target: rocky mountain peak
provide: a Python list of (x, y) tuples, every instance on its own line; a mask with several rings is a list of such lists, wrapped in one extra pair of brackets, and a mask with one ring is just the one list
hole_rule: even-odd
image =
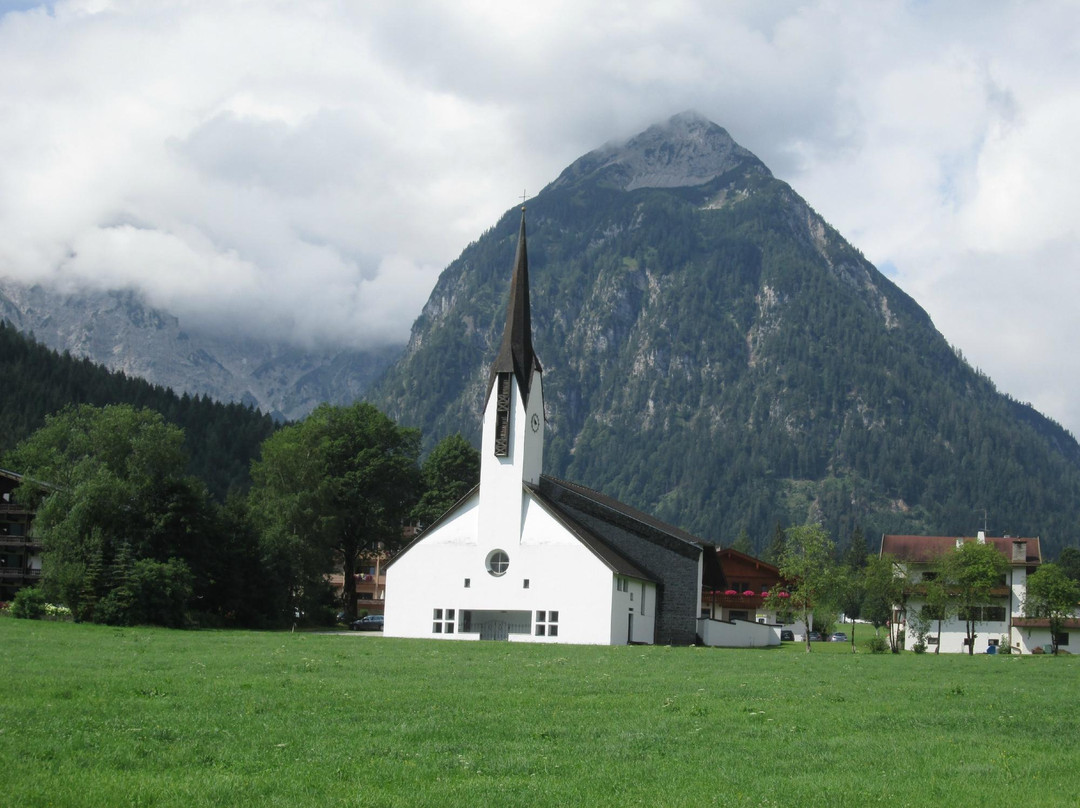
[(741, 165), (748, 164), (768, 175), (768, 170), (752, 153), (735, 142), (726, 130), (694, 111), (686, 111), (651, 127), (626, 141), (609, 143), (587, 154), (570, 165), (550, 187), (555, 188), (588, 179), (626, 191), (647, 187), (654, 188), (690, 187), (703, 184)]

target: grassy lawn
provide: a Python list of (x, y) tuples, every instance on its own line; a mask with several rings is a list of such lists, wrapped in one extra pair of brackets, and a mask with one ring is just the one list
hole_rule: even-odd
[(1080, 658), (851, 655), (849, 645), (821, 643), (809, 656), (797, 646), (774, 650), (637, 647), (609, 648), (396, 640), (371, 636), (129, 629), (0, 619), (0, 670), (6, 693), (0, 713), (0, 806), (703, 806), (899, 806), (1076, 805), (1080, 790)]

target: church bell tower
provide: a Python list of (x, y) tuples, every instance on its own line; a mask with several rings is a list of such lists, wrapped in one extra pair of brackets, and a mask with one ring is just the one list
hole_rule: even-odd
[(542, 469), (544, 428), (545, 424), (542, 385), (542, 369), (532, 345), (525, 219), (523, 208), (516, 254), (513, 267), (506, 321), (499, 353), (490, 370), (484, 415), (481, 455), (480, 506), (481, 534), (493, 541), (508, 541), (510, 532), (519, 537), (522, 514), (522, 483), (538, 484)]

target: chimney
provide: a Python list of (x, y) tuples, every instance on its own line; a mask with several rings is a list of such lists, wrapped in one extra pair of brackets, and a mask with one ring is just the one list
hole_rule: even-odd
[(1012, 542), (1012, 562), (1025, 562), (1027, 557), (1026, 546), (1026, 541), (1018, 540)]
[(977, 538), (978, 543), (982, 544), (986, 544), (986, 536), (984, 531), (978, 531)]

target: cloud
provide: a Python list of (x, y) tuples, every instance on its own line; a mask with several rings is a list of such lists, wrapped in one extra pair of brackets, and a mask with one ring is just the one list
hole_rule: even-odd
[(724, 126), (928, 309), (945, 336), (1016, 398), (1031, 400), (1075, 431), (1080, 427), (1080, 363), (1071, 347), (1080, 337), (1068, 305), (1080, 259), (1072, 193), (1080, 178), (1073, 134), (1080, 123), (1080, 55), (1074, 46), (1080, 8), (1069, 2), (994, 4), (966, 0), (950, 3), (735, 2), (558, 0), (533, 6), (475, 0), (373, 4), (318, 0), (251, 3), (240, 0), (61, 0), (40, 5), (19, 0), (0, 19), (0, 274), (54, 283), (133, 287), (187, 320), (313, 343), (364, 345), (403, 341), (441, 269), (513, 204), (523, 189), (535, 194), (580, 154), (692, 107)]

